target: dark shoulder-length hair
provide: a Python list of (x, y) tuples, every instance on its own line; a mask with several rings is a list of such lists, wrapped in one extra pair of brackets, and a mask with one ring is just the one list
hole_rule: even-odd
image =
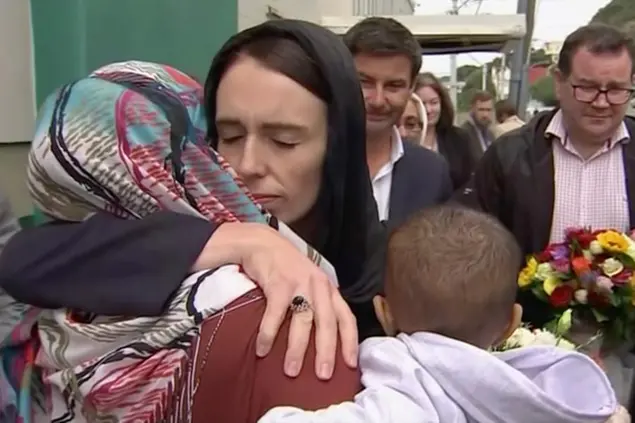
[[(325, 102), (328, 107), (328, 135), (321, 187), (316, 206), (320, 221), (319, 239), (308, 241), (333, 264), (338, 275), (343, 293), (350, 298), (369, 297), (376, 290), (365, 283), (361, 286), (355, 286), (362, 276), (367, 258), (374, 248), (371, 239), (380, 228), (366, 160), (365, 137), (365, 111), (363, 98), (354, 62), (347, 48), (339, 37), (327, 29), (312, 23), (287, 19), (269, 21), (241, 32), (230, 38), (214, 58), (205, 83), (205, 105), (208, 124), (208, 136), (213, 147), (217, 147), (216, 110), (216, 96), (219, 83), (229, 66), (241, 55), (247, 55), (257, 60), (266, 67), (290, 78)], [(244, 81), (248, 86), (251, 81)]]
[(429, 72), (425, 72), (418, 75), (415, 87), (415, 91), (419, 91), (421, 88), (428, 87), (434, 90), (440, 98), (440, 115), (436, 127), (438, 131), (447, 131), (454, 127), (455, 111), (448, 92), (439, 79), (433, 74)]

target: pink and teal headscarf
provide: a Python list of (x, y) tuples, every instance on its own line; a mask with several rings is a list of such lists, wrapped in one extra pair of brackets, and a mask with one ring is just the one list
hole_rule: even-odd
[[(168, 66), (132, 61), (105, 66), (86, 78), (63, 86), (48, 98), (39, 113), (28, 166), (28, 186), (36, 207), (49, 218), (70, 221), (83, 221), (97, 212), (107, 212), (123, 219), (139, 219), (161, 210), (190, 214), (217, 223), (235, 221), (260, 222), (274, 227), (323, 268), (332, 280), (336, 281), (332, 266), (289, 229), (258, 206), (229, 165), (209, 146), (200, 85), (189, 76)], [(9, 326), (0, 326), (0, 394), (0, 411), (19, 415), (19, 421), (87, 422), (92, 421), (127, 422), (185, 422), (190, 419), (188, 401), (193, 398), (191, 364), (197, 350), (200, 320), (221, 310), (227, 304), (255, 285), (236, 269), (222, 268), (222, 275), (209, 271), (206, 278), (222, 278), (225, 289), (212, 293), (197, 297), (205, 278), (187, 278), (161, 317), (123, 318), (79, 315), (72, 310), (40, 310), (7, 300), (10, 306), (2, 313), (10, 313)]]

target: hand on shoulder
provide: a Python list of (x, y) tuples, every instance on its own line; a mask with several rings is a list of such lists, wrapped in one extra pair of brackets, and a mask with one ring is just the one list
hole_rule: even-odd
[(294, 298), (300, 296), (307, 300), (310, 306), (308, 310), (294, 313), (292, 317), (285, 362), (285, 373), (294, 378), (301, 370), (313, 326), (315, 324), (316, 350), (315, 372), (321, 379), (329, 379), (333, 371), (338, 335), (341, 341), (345, 362), (352, 367), (356, 366), (358, 347), (357, 329), (355, 318), (345, 301), (323, 271), (274, 229), (259, 223), (225, 223), (218, 228), (208, 241), (192, 270), (217, 267), (226, 264), (240, 264), (247, 275), (260, 286), (267, 300), (267, 308), (261, 324), (257, 344), (257, 354), (262, 357), (268, 354)]

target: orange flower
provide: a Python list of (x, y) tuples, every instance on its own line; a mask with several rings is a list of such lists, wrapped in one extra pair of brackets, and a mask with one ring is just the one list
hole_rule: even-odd
[(571, 266), (574, 272), (577, 276), (579, 276), (591, 270), (590, 265), (591, 263), (584, 257), (580, 256), (578, 257), (574, 257), (571, 262)]

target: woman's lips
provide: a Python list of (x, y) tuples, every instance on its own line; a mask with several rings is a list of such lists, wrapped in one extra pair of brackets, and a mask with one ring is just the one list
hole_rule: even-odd
[(262, 204), (266, 204), (276, 200), (277, 199), (281, 197), (275, 195), (257, 194), (253, 194), (254, 199), (259, 203)]

